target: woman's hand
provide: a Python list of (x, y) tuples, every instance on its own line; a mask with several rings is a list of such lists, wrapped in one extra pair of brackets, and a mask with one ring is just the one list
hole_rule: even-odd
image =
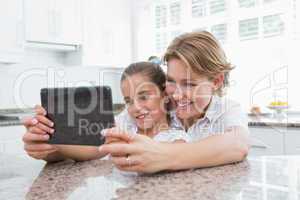
[[(99, 151), (102, 153), (107, 153), (111, 155), (111, 159), (114, 164), (121, 170), (127, 171), (131, 171), (147, 173), (152, 173), (167, 169), (169, 169), (169, 165), (173, 161), (172, 156), (168, 154), (168, 145), (172, 144), (165, 144), (157, 142), (146, 136), (139, 134), (129, 134), (119, 131), (116, 129), (107, 129), (105, 136), (107, 138), (114, 139), (114, 142), (105, 144), (99, 147)], [(119, 140), (120, 142), (116, 141)]]
[(47, 134), (53, 134), (54, 130), (52, 127), (54, 126), (54, 123), (48, 119), (45, 115), (46, 115), (46, 111), (43, 107), (39, 106), (35, 106), (35, 113), (36, 113), (35, 117), (34, 117), (23, 119), (23, 124), (26, 128), (26, 132), (23, 136), (24, 145), (24, 149), (27, 153), (30, 156), (36, 159), (43, 159), (48, 161), (52, 161), (60, 159), (57, 156), (53, 155), (59, 149), (53, 145), (46, 143), (49, 139), (49, 135)]

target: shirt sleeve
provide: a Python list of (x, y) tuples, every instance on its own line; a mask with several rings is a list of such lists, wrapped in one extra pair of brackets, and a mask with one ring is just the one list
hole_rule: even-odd
[(136, 133), (137, 129), (137, 128), (135, 124), (129, 115), (126, 109), (119, 114), (115, 117), (115, 126), (128, 133)]
[(248, 130), (248, 121), (246, 113), (242, 110), (240, 105), (238, 103), (234, 103), (221, 117), (224, 124), (224, 130), (228, 129), (228, 128), (236, 126), (243, 127), (247, 130)]
[(156, 137), (152, 138), (156, 141), (163, 142), (173, 142), (177, 140), (184, 140), (186, 142), (190, 142), (191, 140), (191, 139), (188, 134), (184, 131), (180, 130), (176, 130), (170, 129), (171, 130), (161, 132), (154, 136)]

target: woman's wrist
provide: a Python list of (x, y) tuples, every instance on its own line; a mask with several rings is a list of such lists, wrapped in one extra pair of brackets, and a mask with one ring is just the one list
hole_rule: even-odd
[(163, 170), (169, 170), (174, 171), (178, 170), (180, 162), (180, 154), (178, 150), (179, 145), (183, 145), (185, 143), (162, 143), (162, 151), (164, 155), (165, 159), (162, 163), (163, 163)]

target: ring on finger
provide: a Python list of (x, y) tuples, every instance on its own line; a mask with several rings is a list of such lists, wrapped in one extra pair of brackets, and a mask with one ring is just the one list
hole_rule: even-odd
[(128, 166), (131, 166), (132, 164), (132, 162), (129, 155), (127, 155), (126, 160)]

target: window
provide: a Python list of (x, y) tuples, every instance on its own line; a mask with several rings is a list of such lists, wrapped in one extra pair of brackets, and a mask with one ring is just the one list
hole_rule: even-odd
[(239, 23), (239, 33), (240, 39), (244, 40), (247, 39), (252, 39), (257, 37), (259, 32), (259, 26), (258, 22), (259, 22), (258, 18), (251, 18), (253, 19), (240, 20)]
[(225, 11), (226, 7), (226, 5), (225, 0), (211, 0), (209, 6), (210, 4), (210, 14), (214, 14), (219, 13)]
[(192, 0), (192, 16), (193, 18), (197, 18), (206, 16), (206, 0)]
[(277, 15), (273, 15), (265, 16), (263, 18), (263, 23), (264, 35), (267, 36), (279, 35), (283, 33), (284, 31), (284, 23), (282, 19), (280, 14), (275, 14)]
[(167, 9), (165, 5), (160, 5), (155, 7), (155, 16), (156, 24), (156, 28), (160, 28), (168, 26), (167, 25)]
[(239, 0), (239, 7), (243, 8), (247, 8), (254, 7), (256, 4), (256, 0)]
[(163, 32), (165, 33), (157, 33), (156, 36), (156, 52), (159, 54), (164, 51), (165, 51), (165, 50), (167, 46), (167, 33)]
[(178, 36), (182, 34), (182, 31), (178, 30), (175, 30), (171, 32), (170, 35), (171, 40), (172, 40)]
[(264, 3), (271, 3), (276, 1), (278, 0), (263, 0)]
[(215, 25), (211, 27), (211, 32), (216, 38), (219, 42), (224, 43), (226, 40), (227, 29), (227, 25), (225, 24), (217, 24), (219, 25)]
[(174, 2), (176, 3), (171, 3), (170, 8), (170, 21), (171, 25), (179, 25), (180, 23), (181, 7), (180, 3), (178, 2)]

